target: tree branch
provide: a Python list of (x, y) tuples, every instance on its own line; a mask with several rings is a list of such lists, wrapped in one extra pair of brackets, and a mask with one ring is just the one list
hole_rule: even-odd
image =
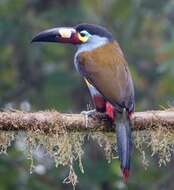
[[(41, 131), (47, 133), (56, 132), (60, 132), (64, 129), (71, 131), (114, 131), (114, 129), (109, 122), (105, 116), (97, 114), (95, 116), (88, 119), (88, 128), (86, 128), (85, 119), (84, 115), (80, 114), (69, 114), (61, 113), (54, 111), (50, 111), (30, 113), (23, 112), (19, 111), (13, 112), (0, 112), (0, 130), (9, 131), (29, 130), (36, 131)], [(136, 112), (132, 115), (131, 119), (132, 125), (133, 130), (138, 130), (155, 129), (159, 127), (163, 127), (172, 130), (174, 129), (174, 110), (167, 110), (163, 111), (154, 111)]]

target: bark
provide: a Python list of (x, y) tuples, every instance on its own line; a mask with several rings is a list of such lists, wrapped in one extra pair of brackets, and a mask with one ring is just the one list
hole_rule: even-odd
[[(17, 111), (13, 112), (0, 112), (0, 130), (9, 131), (30, 130), (35, 131), (39, 131), (43, 132), (48, 133), (54, 132), (52, 133), (60, 132), (64, 129), (70, 131), (101, 131), (105, 132), (110, 131), (114, 131), (114, 128), (104, 115), (96, 114), (92, 117), (88, 118), (87, 128), (86, 126), (85, 117), (81, 114), (71, 114), (61, 113), (54, 111), (45, 111), (32, 113)], [(136, 112), (131, 116), (132, 128), (134, 130), (144, 130), (148, 129), (153, 130), (160, 127), (168, 128), (170, 130), (174, 130), (174, 110), (170, 110), (160, 111), (152, 111)]]

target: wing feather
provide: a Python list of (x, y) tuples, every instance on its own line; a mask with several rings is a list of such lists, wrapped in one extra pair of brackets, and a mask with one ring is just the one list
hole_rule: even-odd
[(105, 45), (94, 50), (90, 52), (89, 51), (83, 52), (78, 55), (79, 69), (80, 73), (87, 78), (88, 81), (94, 86), (95, 86), (98, 91), (110, 102), (115, 106), (118, 107), (130, 109), (134, 103), (133, 101), (134, 99), (134, 90), (131, 75), (126, 61), (120, 47), (119, 47), (118, 43), (114, 42)]

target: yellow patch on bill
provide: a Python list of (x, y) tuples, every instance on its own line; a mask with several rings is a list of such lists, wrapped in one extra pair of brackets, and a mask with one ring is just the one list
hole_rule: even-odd
[(73, 32), (75, 32), (75, 29), (71, 28), (59, 28), (59, 34), (60, 34), (62, 38), (70, 38)]

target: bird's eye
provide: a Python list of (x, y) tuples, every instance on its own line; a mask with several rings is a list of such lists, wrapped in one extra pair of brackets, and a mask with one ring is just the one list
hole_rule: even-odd
[(89, 33), (85, 30), (81, 30), (83, 31), (80, 31), (78, 35), (81, 42), (82, 41), (84, 43), (88, 41), (91, 36), (90, 33)]
[(83, 37), (87, 36), (86, 35), (86, 33), (84, 32), (80, 32), (80, 35)]
[(84, 37), (88, 34), (84, 31), (80, 32), (81, 37)]

